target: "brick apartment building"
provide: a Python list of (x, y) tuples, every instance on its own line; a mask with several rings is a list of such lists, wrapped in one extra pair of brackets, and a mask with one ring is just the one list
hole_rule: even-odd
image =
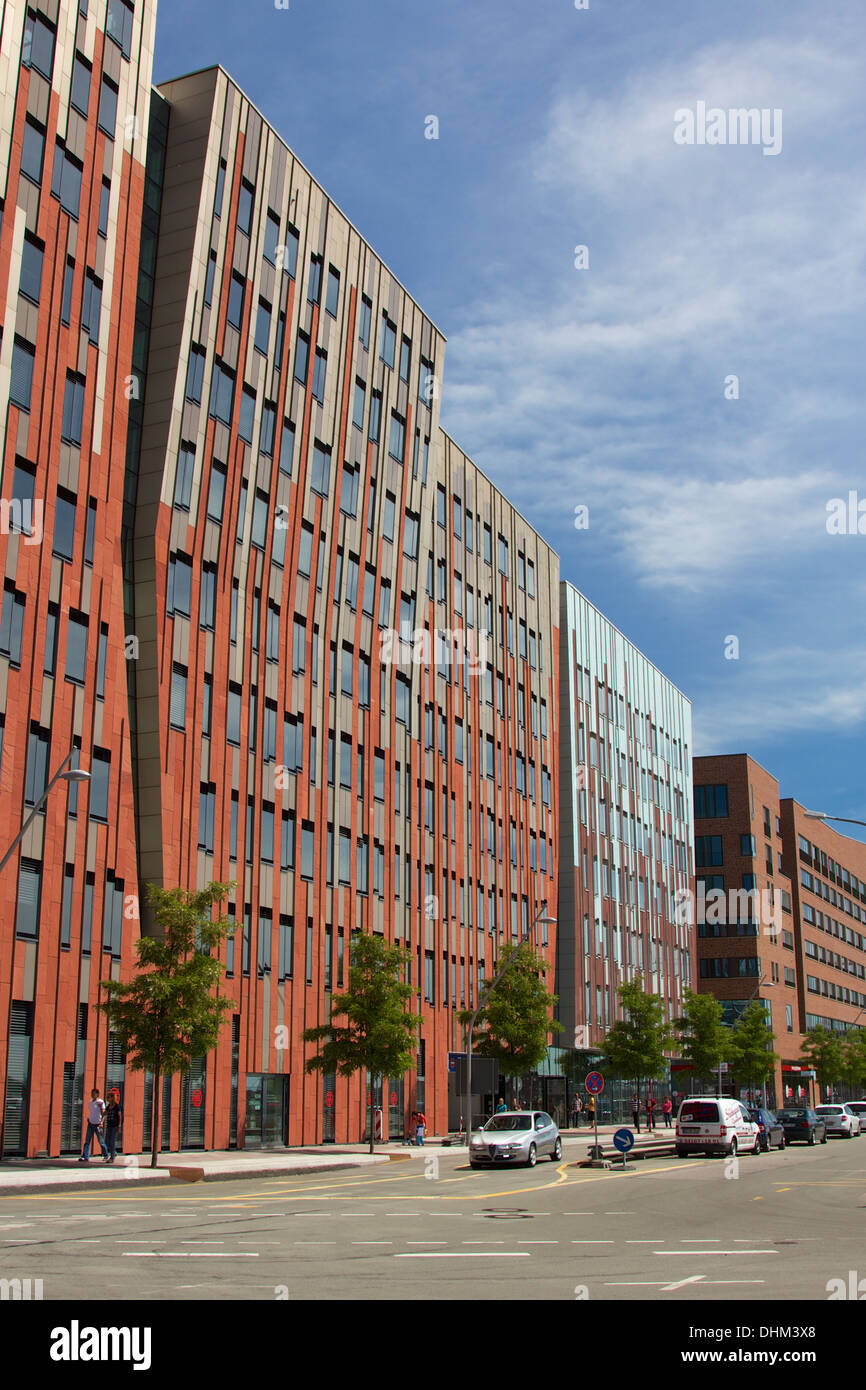
[(794, 931), (799, 973), (798, 1026), (802, 1032), (819, 1026), (843, 1035), (852, 1027), (863, 1027), (866, 1016), (866, 845), (839, 832), (826, 823), (806, 816), (804, 807), (790, 797), (780, 801), (785, 863), (792, 885)]
[(804, 814), (804, 808), (790, 798), (780, 800), (778, 780), (747, 755), (695, 758), (695, 845), (700, 909), (700, 890), (754, 890), (759, 904), (729, 902), (726, 923), (708, 904), (703, 923), (698, 915), (699, 988), (723, 1001), (730, 1022), (752, 997), (763, 1000), (780, 1059), (775, 1078), (775, 1101), (813, 1098), (813, 1089), (800, 1075), (802, 1036), (817, 1025), (843, 1033), (866, 1013), (866, 933), (866, 847)]

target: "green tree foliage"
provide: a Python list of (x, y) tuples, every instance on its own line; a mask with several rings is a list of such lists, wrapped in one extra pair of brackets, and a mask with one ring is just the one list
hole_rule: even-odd
[(702, 1081), (712, 1079), (720, 1063), (728, 1059), (732, 1032), (723, 1022), (723, 1006), (711, 995), (697, 993), (686, 987), (683, 992), (685, 1003), (685, 1014), (673, 1020), (679, 1037), (683, 1057), (692, 1063), (695, 1076)]
[(844, 1078), (846, 1059), (846, 1049), (840, 1036), (822, 1027), (817, 1027), (808, 1031), (804, 1036), (801, 1052), (801, 1063), (814, 1070), (819, 1084), (822, 1089), (833, 1085)]
[(617, 1075), (633, 1083), (640, 1095), (644, 1081), (662, 1077), (666, 1072), (668, 1063), (664, 1054), (674, 1046), (675, 1036), (664, 1016), (664, 1006), (659, 995), (644, 993), (643, 977), (639, 972), (632, 980), (619, 985), (618, 993), (626, 1018), (615, 1022), (601, 1043), (600, 1048), (604, 1055), (604, 1066), (609, 1067)]
[[(546, 990), (544, 978), (549, 968), (548, 963), (524, 941), (518, 944), (504, 943), (501, 949), (497, 973), (501, 975), (478, 1014), (472, 1048), (477, 1055), (497, 1059), (503, 1076), (524, 1077), (539, 1067), (545, 1059), (550, 1038), (562, 1031), (562, 1025), (549, 1015), (559, 998)], [(473, 1013), (467, 1009), (459, 1014), (459, 1020), (466, 1027)]]
[(768, 1024), (766, 1012), (763, 1003), (757, 999), (751, 1001), (738, 1018), (731, 1031), (729, 1058), (732, 1078), (735, 1084), (753, 1089), (764, 1086), (773, 1073), (778, 1057), (772, 1048), (776, 1036)]
[[(401, 1076), (414, 1064), (418, 1029), (423, 1017), (411, 1011), (409, 1004), (419, 995), (416, 988), (402, 981), (413, 958), (400, 945), (387, 945), (381, 935), (358, 933), (351, 937), (347, 991), (332, 997), (331, 1021), (327, 1024), (306, 1029), (303, 1034), (304, 1041), (321, 1044), (321, 1051), (304, 1063), (307, 1071), (336, 1072), (343, 1076), (349, 1076), (365, 1068), (373, 1078)], [(374, 1147), (374, 1126), (370, 1125), (370, 1153)]]
[(159, 1114), (162, 1076), (188, 1070), (192, 1060), (215, 1048), (226, 1015), (233, 1007), (232, 1001), (215, 994), (225, 970), (213, 950), (236, 926), (222, 917), (213, 920), (213, 910), (232, 889), (233, 884), (213, 883), (202, 890), (166, 889), (148, 883), (146, 895), (158, 933), (140, 938), (136, 944), (137, 972), (128, 982), (107, 980), (100, 982), (108, 998), (99, 1004), (118, 1038), (133, 1071), (149, 1070), (154, 1076), (151, 1166), (156, 1167), (160, 1144)]
[(855, 1028), (848, 1031), (844, 1039), (843, 1078), (850, 1087), (863, 1093), (866, 1088), (866, 1030)]

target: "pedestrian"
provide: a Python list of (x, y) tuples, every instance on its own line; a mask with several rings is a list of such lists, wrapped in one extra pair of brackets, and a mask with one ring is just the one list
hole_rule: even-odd
[(653, 1095), (650, 1091), (647, 1095), (645, 1106), (647, 1114), (647, 1125), (648, 1131), (654, 1131), (654, 1113), (657, 1103)]
[(109, 1095), (108, 1103), (104, 1113), (103, 1126), (108, 1152), (108, 1156), (102, 1160), (112, 1165), (115, 1161), (118, 1141), (123, 1120), (123, 1114), (116, 1091), (111, 1091)]
[(415, 1115), (416, 1146), (423, 1147), (426, 1125), (426, 1120), (423, 1110), (418, 1110)]
[(582, 1108), (582, 1103), (579, 1095), (575, 1094), (572, 1105), (572, 1114), (573, 1126), (575, 1129), (579, 1128)]
[(673, 1103), (670, 1095), (667, 1095), (664, 1100), (662, 1108), (666, 1128), (670, 1129), (672, 1125), (672, 1117)]
[(505, 1103), (504, 1098), (500, 1097), (495, 1113), (497, 1114), (506, 1113), (507, 1111), (507, 1107)]
[(585, 1105), (585, 1109), (590, 1127), (594, 1126), (595, 1118), (595, 1097), (590, 1095)]
[(103, 1138), (102, 1127), (105, 1104), (100, 1096), (98, 1088), (92, 1088), (91, 1093), (91, 1098), (88, 1104), (88, 1116), (87, 1129), (83, 1152), (79, 1162), (88, 1163), (92, 1150), (92, 1141), (95, 1136), (99, 1143), (103, 1158), (107, 1157), (108, 1152)]
[(638, 1091), (633, 1092), (632, 1109), (633, 1123), (637, 1133), (640, 1134), (640, 1105)]

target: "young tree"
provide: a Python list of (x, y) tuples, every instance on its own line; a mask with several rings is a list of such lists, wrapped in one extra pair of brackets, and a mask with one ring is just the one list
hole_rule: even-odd
[(662, 1001), (658, 995), (645, 993), (642, 974), (638, 973), (633, 979), (620, 985), (618, 991), (621, 1004), (627, 1015), (625, 1019), (616, 1021), (600, 1044), (607, 1065), (619, 1076), (635, 1085), (639, 1097), (644, 1081), (662, 1077), (666, 1072), (668, 1063), (664, 1054), (675, 1045), (675, 1035), (665, 1019)]
[(700, 1080), (710, 1080), (717, 1073), (720, 1062), (727, 1060), (730, 1050), (731, 1030), (723, 1024), (723, 1006), (711, 995), (697, 993), (686, 987), (683, 992), (685, 1003), (685, 1014), (672, 1022), (680, 1038), (683, 1057), (692, 1063), (694, 1075)]
[(810, 1029), (805, 1035), (801, 1051), (801, 1062), (815, 1071), (819, 1086), (823, 1091), (842, 1079), (845, 1068), (845, 1051), (841, 1037), (822, 1027)]
[(758, 1000), (752, 1000), (736, 1021), (730, 1033), (729, 1057), (732, 1077), (736, 1085), (745, 1085), (751, 1090), (764, 1086), (773, 1073), (778, 1056), (771, 1048), (776, 1036), (767, 1023), (767, 1017), (763, 1004)]
[(843, 1077), (847, 1084), (854, 1090), (863, 1091), (866, 1086), (866, 1030), (857, 1028), (849, 1030), (844, 1039)]
[[(373, 1078), (399, 1076), (409, 1070), (415, 1060), (417, 1032), (422, 1016), (411, 1011), (409, 1005), (418, 995), (418, 989), (402, 981), (413, 957), (400, 945), (387, 945), (381, 935), (358, 933), (351, 937), (347, 992), (332, 997), (331, 1020), (328, 1024), (305, 1029), (303, 1041), (323, 1044), (320, 1052), (305, 1063), (306, 1071), (336, 1072), (345, 1077), (365, 1068)], [(370, 1124), (370, 1153), (374, 1151), (374, 1125)], [(347, 1024), (335, 1023), (340, 1018), (346, 1018)]]
[[(508, 1077), (525, 1077), (540, 1066), (546, 1057), (549, 1039), (562, 1030), (561, 1022), (550, 1017), (550, 1011), (559, 998), (546, 990), (544, 979), (550, 965), (525, 942), (520, 944), (504, 943), (501, 948), (498, 969), (505, 968), (501, 978), (492, 990), (476, 1019), (476, 1033), (472, 1041), (473, 1054), (498, 1060), (501, 1073)], [(472, 1017), (472, 1010), (463, 1010), (457, 1016), (465, 1028)]]
[(233, 884), (214, 883), (201, 890), (165, 889), (149, 883), (145, 891), (160, 936), (142, 936), (136, 944), (137, 972), (131, 981), (101, 981), (108, 998), (99, 1004), (127, 1056), (132, 1071), (149, 1070), (154, 1076), (153, 1097), (151, 1167), (156, 1167), (160, 1144), (160, 1083), (163, 1076), (189, 1069), (192, 1059), (210, 1051), (216, 1044), (227, 1013), (233, 1008), (231, 1000), (213, 995), (225, 970), (213, 950), (236, 926), (224, 918), (212, 919), (213, 908), (232, 890)]

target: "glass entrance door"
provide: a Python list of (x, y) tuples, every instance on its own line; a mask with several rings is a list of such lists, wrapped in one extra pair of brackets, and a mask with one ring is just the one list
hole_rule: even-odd
[(286, 1145), (288, 1136), (288, 1112), (289, 1078), (283, 1075), (247, 1074), (246, 1083), (245, 1148), (277, 1147)]

